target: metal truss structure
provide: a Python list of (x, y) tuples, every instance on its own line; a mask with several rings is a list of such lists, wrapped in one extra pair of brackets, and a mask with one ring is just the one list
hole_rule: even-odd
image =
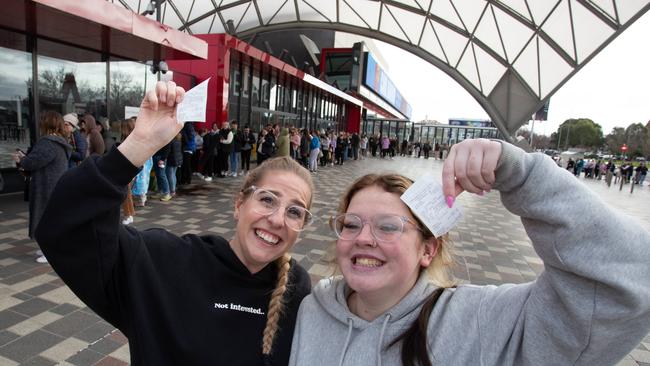
[[(156, 0), (161, 1), (162, 23), (191, 34), (228, 33), (244, 38), (268, 31), (297, 28), (325, 29), (357, 34), (391, 44), (419, 56), (445, 72), (460, 84), (478, 101), (507, 139), (537, 111), (568, 80), (631, 24), (650, 9), (650, 0)], [(149, 4), (148, 0), (109, 0), (141, 14)]]

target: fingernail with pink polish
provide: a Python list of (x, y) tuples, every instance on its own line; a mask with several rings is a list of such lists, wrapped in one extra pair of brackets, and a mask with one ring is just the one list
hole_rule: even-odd
[(446, 199), (447, 206), (450, 208), (452, 208), (454, 202), (454, 198), (451, 196), (447, 196)]

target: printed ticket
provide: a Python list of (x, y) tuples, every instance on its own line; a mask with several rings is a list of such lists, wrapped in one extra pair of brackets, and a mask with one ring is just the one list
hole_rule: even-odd
[(195, 122), (205, 122), (206, 120), (207, 97), (208, 91), (208, 83), (210, 79), (209, 77), (208, 79), (186, 92), (182, 102), (177, 107), (177, 121), (182, 124), (182, 123), (190, 121)]
[(401, 195), (401, 199), (427, 227), (433, 233), (435, 237), (439, 237), (443, 235), (453, 228), (463, 216), (461, 208), (458, 202), (455, 202), (452, 208), (448, 208), (441, 184), (437, 182), (432, 174), (426, 174), (417, 179), (414, 184)]

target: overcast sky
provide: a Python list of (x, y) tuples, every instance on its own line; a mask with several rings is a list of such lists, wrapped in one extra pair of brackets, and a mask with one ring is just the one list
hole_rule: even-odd
[[(646, 124), (650, 119), (650, 40), (650, 13), (646, 13), (604, 49), (551, 97), (548, 121), (535, 124), (535, 131), (548, 135), (556, 131), (559, 124), (570, 118), (589, 118), (603, 127), (603, 133), (608, 135), (614, 127), (626, 127), (630, 124), (640, 122)], [(390, 66), (388, 74), (413, 108), (412, 121), (418, 121), (427, 118), (447, 123), (448, 119), (456, 117), (475, 118), (489, 118), (480, 105), (455, 81), (432, 65), (409, 53), (383, 43), (380, 50)]]

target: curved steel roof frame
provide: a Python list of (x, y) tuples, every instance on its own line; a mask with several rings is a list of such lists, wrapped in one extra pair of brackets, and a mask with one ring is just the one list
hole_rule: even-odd
[[(623, 31), (650, 9), (650, 0), (284, 0), (162, 0), (162, 23), (192, 34), (231, 32), (242, 38), (273, 30), (297, 28), (327, 29), (357, 34), (383, 41), (413, 53), (439, 68), (459, 83), (480, 103), (495, 124), (508, 139), (522, 125), (568, 80)], [(148, 4), (147, 0), (110, 0), (141, 14)]]

